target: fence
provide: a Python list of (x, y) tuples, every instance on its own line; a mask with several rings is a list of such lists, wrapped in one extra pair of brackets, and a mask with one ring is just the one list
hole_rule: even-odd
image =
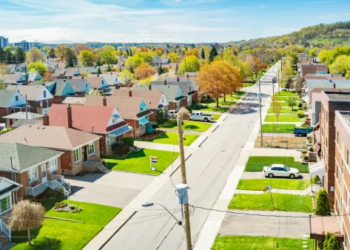
[(297, 142), (292, 142), (287, 140), (285, 141), (277, 141), (279, 140), (273, 141), (264, 141), (263, 146), (261, 146), (261, 141), (258, 139), (255, 143), (255, 148), (274, 148), (293, 149), (307, 149), (307, 141)]
[(1, 231), (3, 232), (8, 236), (9, 240), (10, 242), (11, 240), (11, 231), (9, 227), (5, 224), (3, 220), (0, 219), (0, 221)]

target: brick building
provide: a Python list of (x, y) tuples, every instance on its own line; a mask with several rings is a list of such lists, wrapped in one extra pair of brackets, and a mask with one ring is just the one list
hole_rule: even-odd
[(314, 63), (305, 63), (300, 65), (301, 72), (301, 76), (303, 79), (306, 75), (307, 74), (328, 74), (328, 66), (324, 64)]

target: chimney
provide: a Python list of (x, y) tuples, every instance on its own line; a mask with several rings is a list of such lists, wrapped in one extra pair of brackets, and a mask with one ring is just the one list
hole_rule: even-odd
[(149, 84), (149, 90), (152, 90), (152, 86), (153, 85)]
[(82, 76), (82, 79), (84, 79), (84, 76)]
[(107, 106), (107, 100), (105, 96), (103, 98), (103, 106)]
[(132, 97), (132, 90), (129, 90), (129, 97)]
[(333, 83), (333, 88), (336, 89), (336, 83)]
[(187, 74), (187, 79), (189, 79), (189, 74)]
[(68, 104), (67, 109), (68, 126), (70, 128), (72, 128), (73, 123), (72, 118), (72, 112), (70, 104)]
[(66, 82), (66, 79), (64, 79), (64, 82)]
[(45, 86), (45, 83), (43, 81), (42, 86)]
[(177, 82), (181, 81), (180, 80), (179, 76), (177, 76)]
[(48, 114), (44, 114), (43, 119), (43, 125), (45, 126), (49, 126), (49, 118)]
[(164, 83), (164, 85), (167, 85), (167, 80), (165, 78)]
[(97, 74), (97, 77), (99, 77), (99, 74)]

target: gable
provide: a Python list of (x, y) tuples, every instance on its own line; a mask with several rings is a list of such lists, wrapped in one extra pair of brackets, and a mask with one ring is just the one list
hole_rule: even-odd
[(110, 127), (114, 125), (125, 121), (123, 119), (119, 112), (115, 109), (114, 109), (112, 114), (109, 120), (107, 128), (108, 127)]
[(2, 179), (1, 177), (0, 186), (0, 191), (4, 190), (14, 185), (18, 186), (22, 186), (21, 185), (8, 179), (3, 177)]
[(8, 107), (12, 107), (16, 106), (25, 105), (25, 99), (20, 93), (17, 89), (14, 94), (12, 96), (7, 106)]
[(170, 105), (169, 104), (169, 103), (165, 95), (163, 94), (162, 93), (160, 100), (159, 105), (166, 106)]
[(43, 87), (36, 100), (39, 101), (43, 100), (52, 99), (53, 97), (49, 90), (45, 87)]
[(144, 100), (142, 98), (139, 108), (138, 113), (140, 113), (148, 110), (148, 107)]
[(183, 95), (180, 88), (178, 87), (177, 89), (176, 98), (182, 97)]
[(67, 82), (66, 82), (61, 92), (62, 93), (55, 93), (57, 94), (61, 94), (62, 96), (69, 95), (74, 95), (75, 93), (75, 92), (71, 85)]

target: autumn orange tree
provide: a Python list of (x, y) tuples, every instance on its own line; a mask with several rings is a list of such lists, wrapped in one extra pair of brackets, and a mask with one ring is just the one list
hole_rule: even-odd
[(193, 48), (185, 52), (185, 57), (188, 57), (192, 55), (197, 57), (198, 59), (199, 57), (199, 51), (195, 48)]
[(203, 66), (198, 75), (197, 80), (199, 83), (199, 87), (201, 92), (212, 96), (216, 99), (217, 103), (217, 108), (219, 105), (219, 100), (220, 96), (230, 92), (235, 91), (242, 86), (242, 82), (243, 80), (240, 74), (239, 68), (232, 65), (226, 61), (214, 61), (213, 63), (209, 64)]
[(156, 73), (153, 67), (148, 63), (143, 63), (136, 69), (135, 74), (135, 78), (139, 80), (145, 79), (151, 77), (149, 76), (153, 76)]

